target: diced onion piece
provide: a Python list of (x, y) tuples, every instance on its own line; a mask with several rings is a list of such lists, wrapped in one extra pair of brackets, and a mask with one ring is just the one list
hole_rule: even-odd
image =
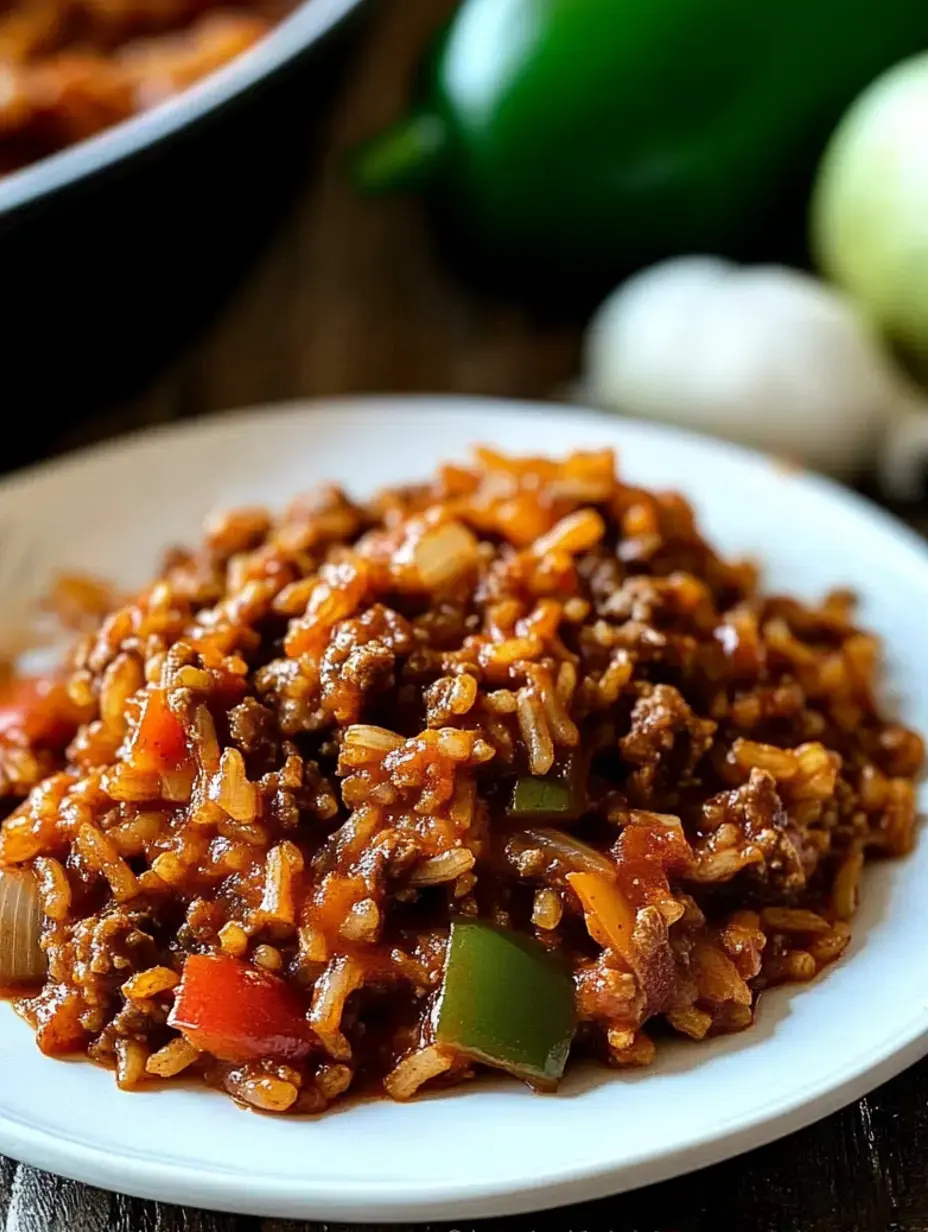
[(259, 796), (255, 784), (249, 781), (241, 752), (236, 748), (230, 746), (223, 751), (220, 762), (220, 769), (211, 781), (209, 791), (210, 799), (218, 804), (233, 820), (245, 824), (253, 822), (257, 815), (259, 807)]
[(409, 884), (416, 886), (439, 884), (450, 881), (467, 872), (474, 866), (475, 860), (472, 852), (465, 848), (457, 848), (425, 860), (412, 871), (409, 877)]
[(0, 985), (14, 985), (40, 982), (46, 971), (45, 955), (40, 947), (40, 940), (43, 915), (37, 885), (33, 874), (26, 870), (2, 870), (0, 874)]
[(454, 580), (468, 571), (478, 561), (478, 544), (472, 532), (460, 523), (449, 522), (427, 530), (413, 548), (413, 561), (421, 583), (431, 591)]
[(372, 943), (378, 939), (382, 921), (380, 909), (372, 898), (367, 898), (354, 904), (339, 929), (340, 935), (347, 940), (355, 942)]
[(615, 881), (616, 871), (614, 863), (601, 853), (582, 841), (560, 830), (542, 827), (537, 827), (524, 830), (521, 836), (530, 846), (541, 850), (543, 854), (560, 861), (571, 870), (596, 874), (610, 881)]

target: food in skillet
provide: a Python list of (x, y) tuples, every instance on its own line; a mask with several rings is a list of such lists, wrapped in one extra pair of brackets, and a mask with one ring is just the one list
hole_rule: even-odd
[(333, 487), (297, 501), (279, 518), (248, 508), (211, 520), (199, 549), (171, 552), (157, 581), (95, 622), (58, 681), (17, 685), (0, 720), (0, 764), (8, 813), (0, 834), (2, 979), (23, 984), (16, 1003), (50, 1056), (80, 1052), (114, 1067), (121, 1087), (195, 1075), (265, 1112), (318, 1112), (353, 1089), (382, 1090), (396, 1099), (494, 1067), (548, 1090), (572, 1057), (591, 1056), (616, 1066), (648, 1064), (662, 1035), (702, 1038), (749, 1027), (762, 989), (812, 978), (846, 948), (864, 860), (910, 850), (923, 740), (882, 715), (875, 699), (877, 642), (853, 624), (850, 596), (837, 592), (816, 607), (759, 592), (754, 568), (722, 560), (700, 536), (686, 500), (616, 480), (612, 453), (577, 453), (561, 461), (505, 458), (484, 448), (471, 466), (442, 466), (433, 480), (357, 504)]
[(0, 176), (96, 134), (179, 93), (255, 44), (288, 9), (275, 0), (56, 0), (15, 0), (0, 13)]

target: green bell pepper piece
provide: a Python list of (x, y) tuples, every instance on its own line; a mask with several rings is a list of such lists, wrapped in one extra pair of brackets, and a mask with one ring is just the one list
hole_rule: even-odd
[(522, 823), (537, 821), (549, 821), (560, 824), (577, 821), (588, 808), (587, 789), (590, 766), (589, 751), (575, 750), (545, 776), (522, 776), (516, 781), (507, 811), (508, 816)]
[(581, 776), (579, 761), (573, 760), (566, 766), (563, 774), (553, 773), (545, 777), (523, 776), (516, 781), (507, 811), (507, 815), (523, 824), (540, 821), (549, 821), (562, 824), (576, 821), (582, 816), (586, 806), (585, 781)]
[(576, 1026), (572, 978), (564, 965), (533, 939), (478, 920), (458, 919), (452, 923), (443, 982), (434, 1017), (436, 1043), (473, 1059), (507, 1071), (539, 1087), (553, 1087), (563, 1074)]
[(826, 139), (849, 103), (883, 68), (928, 45), (928, 5), (922, 0), (464, 0), (423, 69), (414, 113), (363, 151), (356, 167), (359, 185), (370, 191), (429, 186), (439, 191), (456, 221), (483, 241), (492, 255), (531, 268), (532, 261), (605, 280), (656, 259), (693, 250), (739, 257), (792, 254), (803, 233), (808, 191)]
[(548, 778), (525, 776), (517, 780), (508, 812), (510, 816), (526, 819), (535, 819), (555, 816), (567, 820), (574, 813), (574, 794), (569, 783), (557, 778)]

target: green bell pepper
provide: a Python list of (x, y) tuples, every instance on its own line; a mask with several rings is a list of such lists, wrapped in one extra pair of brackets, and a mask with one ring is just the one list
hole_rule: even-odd
[(575, 801), (571, 785), (558, 778), (526, 776), (518, 779), (514, 787), (508, 814), (521, 820), (530, 819), (534, 820), (554, 817), (564, 820), (571, 820), (575, 814)]
[(360, 153), (357, 182), (368, 191), (427, 186), (438, 191), (455, 217), (496, 255), (605, 279), (660, 258), (692, 250), (743, 257), (774, 254), (802, 234), (807, 197), (816, 162), (843, 110), (877, 73), (905, 55), (928, 46), (928, 4), (914, 0), (464, 0), (421, 75), (415, 112)]
[(577, 821), (588, 808), (587, 789), (590, 764), (589, 752), (575, 750), (562, 760), (545, 776), (523, 775), (516, 780), (506, 814), (523, 825), (539, 821), (550, 821), (560, 825)]
[(538, 1087), (553, 1087), (563, 1074), (576, 1026), (572, 979), (565, 966), (534, 939), (473, 919), (457, 919), (452, 924), (443, 982), (434, 1016), (435, 1040), (439, 1045), (470, 1058), (507, 1071)]

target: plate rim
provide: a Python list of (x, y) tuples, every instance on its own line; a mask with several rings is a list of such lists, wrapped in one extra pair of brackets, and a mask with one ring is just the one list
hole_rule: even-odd
[(583, 1167), (539, 1184), (477, 1181), (457, 1182), (449, 1197), (449, 1182), (421, 1180), (414, 1198), (399, 1181), (352, 1182), (339, 1194), (328, 1192), (320, 1198), (320, 1182), (299, 1182), (218, 1171), (106, 1151), (13, 1120), (0, 1108), (0, 1154), (69, 1179), (137, 1198), (255, 1217), (344, 1221), (367, 1224), (497, 1218), (546, 1211), (614, 1196), (703, 1170), (797, 1132), (857, 1101), (928, 1054), (928, 1012), (924, 1012), (906, 1043), (882, 1061), (873, 1062), (867, 1053), (859, 1071), (835, 1086), (822, 1081), (812, 1097), (800, 1095), (769, 1117), (761, 1110), (749, 1124), (733, 1124), (721, 1135), (710, 1129), (676, 1152), (660, 1156), (642, 1156), (621, 1165)]
[[(143, 1197), (248, 1214), (349, 1220), (364, 1222), (502, 1216), (596, 1199), (705, 1167), (798, 1130), (856, 1100), (928, 1053), (928, 1007), (915, 1000), (905, 1029), (861, 1052), (839, 1082), (825, 1075), (784, 1101), (775, 1097), (722, 1129), (710, 1124), (683, 1145), (664, 1155), (644, 1152), (617, 1163), (573, 1166), (526, 1189), (527, 1181), (458, 1179), (423, 1180), (413, 1195), (405, 1182), (382, 1180), (326, 1184), (318, 1179), (273, 1177), (163, 1161), (156, 1157), (105, 1150), (21, 1121), (0, 1108), (0, 1152), (78, 1180)], [(606, 426), (621, 454), (621, 436), (672, 439), (685, 449), (727, 454), (732, 460), (768, 470), (779, 465), (756, 451), (665, 425), (627, 419), (586, 407), (479, 396), (414, 394), (307, 399), (251, 407), (144, 428), (29, 467), (0, 479), (0, 499), (7, 501), (28, 488), (101, 461), (178, 438), (221, 436), (238, 425), (246, 429), (259, 418), (271, 433), (281, 428), (289, 415), (308, 416), (323, 411), (379, 421), (390, 407), (424, 418), (445, 411), (523, 411), (557, 420), (568, 414)], [(829, 500), (876, 523), (880, 530), (917, 555), (928, 572), (928, 547), (918, 534), (872, 502), (824, 477), (802, 471), (799, 478)]]
[(387, 408), (423, 413), (436, 406), (461, 414), (477, 404), (484, 409), (495, 406), (556, 420), (566, 413), (646, 439), (659, 434), (696, 450), (719, 454), (763, 470), (779, 470), (844, 506), (875, 521), (885, 531), (924, 557), (928, 566), (928, 541), (876, 501), (825, 474), (773, 457), (757, 449), (708, 433), (654, 420), (639, 419), (579, 401), (558, 401), (477, 394), (418, 391), (407, 393), (373, 393), (306, 396), (249, 404), (204, 413), (200, 416), (141, 425), (48, 459), (38, 459), (0, 476), (0, 495), (58, 472), (67, 473), (99, 457), (104, 458), (141, 448), (165, 436), (206, 437), (259, 418), (283, 421), (287, 417), (321, 412), (351, 414), (374, 420)]

